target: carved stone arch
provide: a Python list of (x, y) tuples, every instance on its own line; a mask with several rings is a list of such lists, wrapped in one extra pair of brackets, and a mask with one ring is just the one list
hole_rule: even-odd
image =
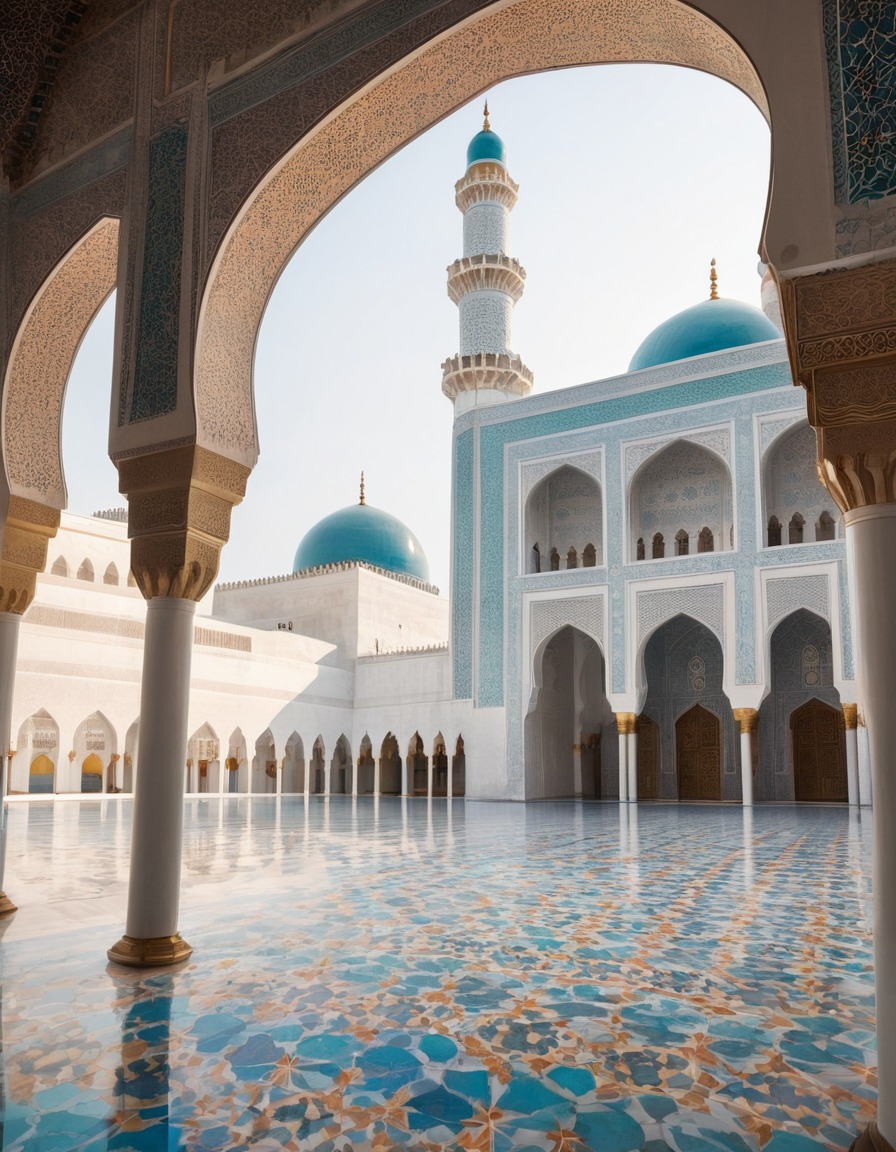
[(540, 685), (539, 670), (544, 649), (551, 639), (564, 627), (571, 626), (595, 641), (602, 656), (606, 660), (605, 642), (604, 599), (602, 595), (585, 596), (533, 601), (530, 606), (530, 673), (532, 677), (532, 691), (528, 707), (531, 712)]
[(72, 247), (46, 279), (32, 301), (15, 338), (4, 385), (2, 424), (4, 458), (11, 494), (56, 510), (66, 508), (67, 496), (61, 457), (61, 417), (66, 385), (74, 358), (85, 332), (116, 283), (118, 256), (119, 220), (104, 217)]
[[(782, 529), (782, 544), (789, 544), (836, 538), (841, 515), (833, 498), (819, 480), (817, 468), (817, 447), (815, 430), (803, 418), (787, 423), (771, 440), (763, 454), (761, 466), (762, 505), (765, 522), (769, 525), (773, 517), (779, 521)], [(819, 536), (817, 526), (822, 516), (826, 516), (825, 528)], [(829, 520), (833, 529), (830, 534), (827, 528)]]
[[(524, 518), (528, 571), (537, 571), (535, 547), (537, 543), (539, 567), (542, 555), (557, 553), (568, 569), (577, 567), (579, 556), (590, 548), (590, 567), (603, 563), (603, 515), (601, 483), (594, 474), (574, 462), (561, 459), (532, 486), (525, 501)], [(551, 562), (550, 570), (559, 570), (560, 564), (555, 568)]]
[[(599, 17), (585, 0), (565, 4), (561, 20), (553, 5), (534, 0), (487, 8), (384, 70), (335, 108), (280, 158), (271, 157), (271, 166), (241, 202), (235, 195), (217, 209), (219, 220), (213, 221), (211, 243), (218, 250), (201, 301), (195, 364), (195, 402), (198, 444), (250, 468), (258, 457), (252, 382), (255, 339), (270, 293), (284, 264), (317, 221), (361, 179), (411, 139), (500, 80), (537, 71), (587, 64), (634, 61), (678, 64), (710, 72), (741, 88), (769, 119), (768, 101), (757, 70), (733, 35), (705, 15), (673, 0), (628, 0), (612, 18)], [(245, 188), (245, 180), (234, 179), (235, 188)]]

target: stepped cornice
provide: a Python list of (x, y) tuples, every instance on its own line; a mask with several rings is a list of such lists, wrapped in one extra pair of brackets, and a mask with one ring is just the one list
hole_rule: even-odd
[(481, 162), (472, 166), (462, 178), (455, 183), (456, 203), (461, 212), (466, 212), (472, 205), (489, 202), (501, 204), (508, 210), (512, 210), (518, 199), (519, 184), (515, 183), (503, 167), (495, 163)]
[(457, 355), (446, 360), (442, 366), (443, 372), (442, 391), (452, 401), (462, 392), (493, 390), (520, 397), (528, 395), (532, 388), (534, 380), (532, 372), (516, 353), (478, 353), (471, 355)]

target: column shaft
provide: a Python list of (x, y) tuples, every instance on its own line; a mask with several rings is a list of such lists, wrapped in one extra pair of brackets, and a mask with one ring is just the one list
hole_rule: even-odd
[(638, 802), (637, 758), (637, 733), (633, 726), (627, 737), (628, 798), (630, 802)]
[(4, 882), (7, 833), (7, 810), (6, 797), (8, 792), (10, 760), (8, 753), (10, 747), (11, 727), (19, 630), (21, 615), (9, 612), (0, 612), (0, 740), (2, 744), (0, 748), (0, 917), (8, 915), (15, 911), (16, 907), (4, 892)]
[(842, 707), (845, 725), (846, 762), (847, 770), (848, 801), (851, 806), (858, 806), (860, 801), (858, 753), (857, 726), (857, 704), (843, 703)]
[(859, 676), (869, 743), (873, 793), (873, 917), (879, 1088), (877, 1125), (882, 1136), (896, 1146), (896, 942), (896, 801), (896, 774), (892, 770), (892, 757), (896, 742), (896, 711), (892, 702), (891, 673), (896, 664), (896, 599), (892, 592), (896, 561), (896, 504), (879, 504), (848, 511), (845, 518), (855, 557)]
[(620, 731), (618, 737), (619, 759), (619, 799), (620, 803), (625, 803), (628, 799), (628, 739), (625, 733)]
[(159, 596), (147, 601), (138, 752), (139, 771), (136, 776), (126, 935), (108, 953), (113, 961), (141, 966), (179, 962), (190, 955), (192, 950), (180, 937), (177, 930), (181, 870), (184, 797), (183, 755), (188, 735), (188, 711), (195, 604), (192, 600)]

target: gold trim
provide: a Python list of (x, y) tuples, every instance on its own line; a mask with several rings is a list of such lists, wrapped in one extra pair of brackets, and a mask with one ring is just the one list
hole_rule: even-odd
[(739, 724), (741, 733), (749, 733), (756, 730), (758, 722), (758, 710), (750, 708), (734, 708), (733, 711), (734, 720)]
[(841, 703), (846, 730), (855, 730), (858, 726), (858, 708), (857, 704), (851, 703)]
[(619, 734), (627, 735), (634, 734), (636, 730), (637, 713), (632, 713), (620, 712), (615, 714), (616, 723)]
[(872, 1121), (869, 1125), (855, 1140), (850, 1147), (850, 1152), (896, 1152), (893, 1146), (883, 1137), (878, 1128), (876, 1122)]
[(17, 909), (17, 907), (4, 892), (0, 891), (0, 918), (2, 918), (13, 914)]
[(178, 932), (173, 935), (154, 938), (136, 938), (125, 935), (106, 953), (111, 962), (131, 967), (155, 967), (175, 965), (186, 961), (192, 954), (193, 948), (183, 940)]
[(486, 98), (484, 106), (484, 114), (483, 131), (488, 132), (490, 131), (489, 111), (488, 106), (488, 102)]

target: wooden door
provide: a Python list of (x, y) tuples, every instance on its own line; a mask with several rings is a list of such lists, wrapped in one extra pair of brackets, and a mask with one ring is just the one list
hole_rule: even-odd
[(659, 728), (655, 721), (644, 715), (640, 715), (636, 723), (637, 745), (637, 777), (638, 799), (658, 799), (659, 764)]
[(676, 744), (679, 800), (722, 800), (721, 760), (721, 724), (719, 718), (697, 703), (679, 718), (676, 724)]
[(812, 699), (792, 713), (790, 717), (792, 757), (794, 776), (795, 798), (799, 801), (845, 802), (848, 798), (844, 720), (841, 711), (816, 699)]

